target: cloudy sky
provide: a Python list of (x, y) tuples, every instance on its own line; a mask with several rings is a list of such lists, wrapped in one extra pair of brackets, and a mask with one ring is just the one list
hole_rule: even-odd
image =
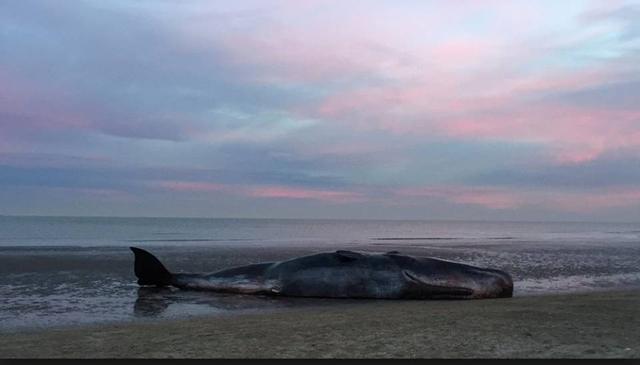
[(25, 0), (0, 2), (0, 214), (158, 216), (435, 219), (582, 220), (640, 221), (640, 1), (323, 0), (187, 1), (151, 0)]

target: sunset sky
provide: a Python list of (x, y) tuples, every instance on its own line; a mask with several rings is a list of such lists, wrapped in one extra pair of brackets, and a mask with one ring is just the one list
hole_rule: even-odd
[(226, 217), (640, 221), (640, 1), (355, 0), (191, 1), (147, 0), (24, 0), (0, 2), (0, 214)]

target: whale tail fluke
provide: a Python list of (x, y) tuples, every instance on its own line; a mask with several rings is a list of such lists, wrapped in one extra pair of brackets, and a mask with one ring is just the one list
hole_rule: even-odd
[(139, 285), (162, 286), (167, 286), (171, 284), (172, 279), (172, 275), (157, 258), (145, 250), (134, 247), (130, 247), (135, 256), (134, 269), (135, 275), (137, 276)]

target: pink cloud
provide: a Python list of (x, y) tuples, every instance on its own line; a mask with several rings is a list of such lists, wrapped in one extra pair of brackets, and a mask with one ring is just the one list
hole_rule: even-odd
[(45, 85), (38, 84), (12, 74), (0, 68), (0, 111), (3, 115), (2, 120), (3, 128), (31, 129), (42, 130), (87, 128), (89, 124), (89, 117), (78, 108), (74, 106), (72, 102), (64, 97), (64, 91), (55, 89)]
[(295, 188), (280, 186), (268, 186), (266, 187), (257, 187), (249, 190), (249, 195), (262, 198), (274, 198), (297, 199), (308, 199), (324, 201), (335, 203), (343, 203), (361, 201), (363, 197), (359, 194), (351, 192), (342, 191), (322, 190)]
[(484, 187), (448, 186), (441, 187), (404, 188), (394, 192), (397, 196), (415, 198), (426, 197), (443, 199), (452, 203), (478, 205), (486, 208), (507, 210), (535, 206), (572, 213), (588, 213), (606, 209), (634, 206), (640, 206), (640, 188), (614, 188), (599, 191), (587, 190), (525, 190), (506, 187)]
[[(587, 71), (561, 76), (554, 74), (536, 78), (520, 78), (492, 86), (492, 93), (482, 94), (474, 84), (465, 89), (465, 80), (458, 74), (447, 83), (441, 75), (435, 75), (430, 83), (415, 81), (406, 85), (385, 85), (349, 91), (327, 97), (312, 114), (334, 123), (347, 123), (349, 127), (364, 130), (383, 130), (399, 134), (434, 135), (464, 139), (536, 143), (547, 147), (554, 161), (561, 163), (579, 163), (592, 160), (607, 152), (622, 148), (640, 149), (640, 108), (622, 109), (571, 104), (550, 98), (540, 99), (541, 95), (552, 95), (563, 92), (570, 92), (601, 85), (616, 79), (607, 72)], [(490, 79), (501, 80), (496, 74)]]
[(228, 186), (220, 184), (201, 182), (172, 181), (171, 181), (159, 181), (155, 182), (151, 182), (151, 186), (168, 190), (176, 192), (215, 192), (222, 191), (228, 189)]
[(450, 121), (439, 126), (442, 132), (451, 136), (478, 139), (491, 139), (516, 140), (548, 144), (555, 160), (560, 163), (579, 163), (593, 160), (605, 152), (622, 148), (640, 149), (640, 111), (631, 111), (611, 109), (600, 109), (589, 107), (575, 107), (539, 104), (530, 106), (524, 105), (515, 110), (487, 115), (472, 116)]
[(114, 189), (87, 188), (69, 188), (67, 190), (93, 197), (108, 199), (128, 199), (133, 196), (127, 192)]
[[(343, 123), (348, 129), (387, 131), (398, 134), (433, 135), (451, 138), (534, 143), (547, 147), (552, 160), (559, 163), (583, 163), (618, 148), (639, 148), (637, 116), (613, 110), (564, 106), (540, 101), (541, 97), (549, 100), (559, 93), (580, 91), (620, 80), (624, 74), (637, 69), (622, 57), (597, 60), (588, 57), (583, 66), (581, 53), (591, 50), (594, 37), (606, 36), (610, 29), (585, 24), (567, 32), (567, 21), (599, 5), (552, 10), (543, 4), (515, 4), (499, 1), (462, 1), (424, 7), (418, 5), (401, 9), (383, 3), (347, 5), (350, 11), (341, 11), (345, 5), (334, 0), (298, 2), (283, 1), (246, 24), (238, 19), (238, 25), (222, 31), (204, 19), (184, 25), (183, 32), (190, 45), (206, 47), (216, 43), (234, 63), (259, 71), (249, 73), (261, 82), (277, 85), (337, 83), (341, 87), (329, 90), (322, 102), (310, 107), (291, 107), (297, 115), (322, 119), (327, 123)], [(490, 19), (495, 21), (471, 27), (467, 25), (470, 19)], [(448, 27), (459, 29), (453, 34), (441, 34)]]
[(206, 182), (164, 181), (156, 181), (149, 184), (153, 187), (178, 193), (188, 192), (209, 193), (222, 192), (236, 195), (260, 198), (285, 199), (305, 199), (316, 200), (334, 203), (346, 203), (360, 201), (364, 199), (363, 195), (355, 192), (320, 189), (312, 189), (284, 186), (263, 186), (259, 185), (255, 186), (237, 185), (221, 184)]
[(122, 190), (105, 188), (71, 187), (40, 186), (36, 189), (47, 191), (64, 193), (68, 196), (75, 197), (81, 195), (85, 197), (96, 199), (103, 199), (107, 201), (120, 200), (126, 201), (135, 197), (128, 192)]
[(398, 7), (391, 3), (377, 2), (373, 4), (356, 2), (347, 4), (333, 0), (319, 1), (281, 1), (249, 14), (245, 12), (230, 13), (223, 17), (212, 7), (209, 12), (198, 10), (210, 16), (191, 16), (177, 28), (183, 39), (176, 41), (176, 46), (191, 49), (205, 49), (214, 45), (223, 50), (233, 63), (257, 68), (265, 72), (251, 74), (266, 82), (344, 81), (365, 77), (393, 79), (418, 76), (435, 63), (457, 69), (459, 65), (482, 64), (488, 55), (494, 55), (496, 41), (485, 34), (477, 34), (467, 31), (453, 39), (442, 39), (441, 31), (449, 26), (467, 30), (469, 20), (481, 13), (501, 21), (488, 27), (487, 32), (501, 44), (505, 34), (500, 29), (511, 25), (517, 34), (535, 29), (536, 19), (545, 19), (540, 5), (469, 1), (426, 5), (417, 3), (404, 7)]
[(572, 212), (592, 212), (606, 209), (636, 206), (640, 205), (640, 189), (636, 188), (618, 188), (607, 191), (587, 192), (588, 193), (578, 192), (560, 192), (547, 193), (547, 205), (562, 210)]
[[(573, 163), (590, 160), (618, 146), (635, 146), (634, 129), (623, 125), (619, 132), (606, 131), (592, 123), (584, 128), (570, 117), (584, 118), (594, 110), (572, 111), (564, 117), (550, 106), (529, 102), (537, 97), (592, 87), (614, 80), (621, 61), (614, 59), (570, 67), (566, 63), (582, 61), (570, 51), (591, 50), (593, 37), (605, 34), (611, 29), (586, 25), (566, 30), (573, 19), (595, 5), (553, 8), (541, 3), (466, 0), (425, 5), (417, 3), (402, 8), (383, 2), (345, 4), (335, 0), (279, 1), (265, 5), (239, 4), (223, 15), (219, 6), (202, 4), (197, 7), (181, 7), (176, 14), (170, 13), (175, 31), (169, 32), (175, 41), (174, 47), (186, 50), (215, 48), (216, 58), (221, 52), (230, 63), (247, 69), (246, 78), (275, 86), (306, 85), (312, 90), (316, 83), (339, 86), (320, 89), (327, 95), (322, 102), (303, 111), (300, 106), (290, 107), (298, 113), (322, 118), (329, 122), (340, 121), (350, 127), (365, 130), (382, 130), (400, 134), (436, 134), (457, 138), (496, 139), (548, 145), (555, 161)], [(597, 114), (601, 125), (619, 116), (611, 111)], [(229, 140), (248, 138), (242, 133), (224, 135)], [(205, 135), (196, 129), (187, 136)], [(208, 134), (219, 138), (219, 132)], [(442, 30), (456, 30), (451, 34)]]
[(524, 202), (517, 192), (507, 190), (503, 189), (482, 187), (466, 187), (458, 186), (456, 187), (435, 187), (413, 188), (407, 188), (396, 191), (396, 195), (408, 197), (429, 197), (442, 199), (459, 204), (466, 204), (477, 205), (493, 209), (512, 209), (521, 206)]
[(428, 53), (428, 59), (444, 70), (459, 70), (465, 67), (475, 67), (476, 69), (485, 62), (500, 57), (500, 51), (503, 45), (499, 40), (494, 40), (477, 36), (478, 37), (454, 38), (448, 39), (431, 47), (422, 51), (426, 56)]
[(47, 133), (53, 131), (63, 134), (72, 131), (90, 132), (122, 137), (170, 140), (174, 141), (200, 138), (206, 129), (183, 113), (178, 112), (155, 115), (148, 113), (144, 115), (128, 114), (127, 107), (111, 105), (108, 101), (95, 102), (78, 96), (76, 91), (56, 86), (37, 79), (31, 80), (0, 68), (0, 126), (5, 134), (22, 134)]

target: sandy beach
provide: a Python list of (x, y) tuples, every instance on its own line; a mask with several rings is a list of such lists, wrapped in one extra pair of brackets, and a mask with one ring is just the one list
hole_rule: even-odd
[(309, 307), (271, 313), (200, 317), (183, 320), (161, 321), (152, 323), (116, 324), (23, 332), (0, 335), (2, 358), (603, 358), (640, 358), (640, 290), (595, 293), (517, 297), (509, 299), (462, 301), (366, 301), (326, 307)]

